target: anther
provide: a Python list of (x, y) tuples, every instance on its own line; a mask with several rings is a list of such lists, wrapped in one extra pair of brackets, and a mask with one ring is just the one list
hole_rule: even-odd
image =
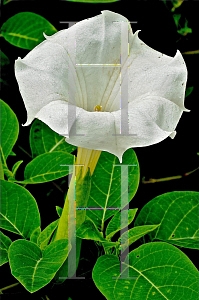
[(94, 108), (94, 111), (101, 111), (102, 110), (102, 106), (98, 105), (97, 104)]

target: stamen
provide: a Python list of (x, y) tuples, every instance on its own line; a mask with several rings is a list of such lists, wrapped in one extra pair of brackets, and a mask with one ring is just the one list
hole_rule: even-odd
[(97, 104), (94, 108), (94, 111), (101, 111), (102, 110), (102, 106), (98, 105)]

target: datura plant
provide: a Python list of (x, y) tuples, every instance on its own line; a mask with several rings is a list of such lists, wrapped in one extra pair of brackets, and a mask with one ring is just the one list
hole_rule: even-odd
[[(134, 220), (137, 209), (122, 210), (135, 195), (139, 182), (139, 164), (133, 148), (149, 146), (160, 142), (168, 137), (175, 138), (175, 130), (183, 112), (188, 111), (184, 106), (184, 102), (187, 77), (187, 68), (179, 50), (173, 58), (148, 47), (138, 36), (138, 30), (133, 34), (129, 21), (122, 15), (106, 10), (97, 16), (81, 21), (66, 29), (49, 36), (44, 34), (45, 40), (32, 49), (23, 59), (19, 58), (15, 61), (15, 73), (21, 95), (27, 111), (27, 121), (24, 126), (28, 126), (33, 122), (30, 133), (30, 141), (33, 159), (26, 167), (23, 181), (16, 181), (15, 174), (20, 162), (14, 167), (12, 172), (7, 169), (6, 160), (12, 149), (17, 137), (11, 143), (10, 149), (6, 143), (8, 123), (18, 124), (16, 117), (7, 104), (2, 101), (3, 119), (2, 157), (3, 161), (2, 180), (2, 218), (1, 227), (21, 235), (22, 239), (13, 242), (2, 233), (5, 251), (4, 263), (9, 261), (12, 274), (31, 294), (47, 284), (54, 278), (55, 282), (61, 282), (71, 277), (75, 278), (79, 260), (82, 239), (95, 240), (105, 251), (97, 260), (92, 275), (95, 285), (107, 299), (183, 299), (195, 300), (197, 296), (197, 269), (185, 254), (175, 246), (197, 249), (197, 218), (198, 192), (172, 192), (161, 195), (150, 201), (141, 211), (135, 220), (133, 228), (124, 232), (116, 242), (111, 238)], [(59, 218), (41, 231), (39, 211), (34, 197), (21, 185), (42, 183), (69, 175), (72, 176), (63, 208), (57, 207)], [(121, 255), (134, 242), (148, 233), (150, 241), (128, 253), (122, 262)], [(33, 142), (37, 130), (37, 148)], [(181, 206), (181, 212), (177, 215), (173, 213)], [(44, 152), (40, 147), (41, 143), (46, 144)], [(105, 230), (103, 223), (110, 220)], [(77, 148), (77, 157), (71, 154)]]

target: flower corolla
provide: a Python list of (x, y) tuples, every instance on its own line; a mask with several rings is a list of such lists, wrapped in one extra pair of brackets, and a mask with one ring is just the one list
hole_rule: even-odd
[(68, 143), (79, 147), (109, 152), (117, 156), (122, 163), (122, 154), (129, 148), (148, 146), (160, 142), (169, 136), (173, 138), (175, 134), (175, 130), (183, 111), (188, 111), (184, 106), (184, 101), (187, 76), (187, 71), (185, 63), (179, 50), (173, 58), (151, 48), (138, 38), (138, 31), (133, 33), (130, 24), (126, 18), (119, 14), (105, 10), (99, 15), (79, 22), (69, 28), (58, 32), (51, 36), (45, 36), (46, 40), (37, 46), (22, 59), (18, 58), (15, 63), (15, 74), (26, 109), (28, 117), (25, 125), (29, 125), (36, 117), (48, 125), (52, 130), (65, 137)]

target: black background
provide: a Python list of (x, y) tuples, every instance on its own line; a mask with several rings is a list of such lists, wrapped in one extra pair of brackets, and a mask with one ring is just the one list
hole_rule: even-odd
[[(194, 13), (199, 7), (199, 1), (185, 1), (180, 8), (176, 9), (175, 13), (179, 13), (188, 20), (188, 26), (194, 31), (186, 36), (178, 35), (171, 11), (166, 8), (162, 1), (122, 1), (106, 4), (96, 4), (76, 3), (64, 1), (13, 1), (1, 7), (1, 25), (14, 14), (27, 11), (36, 13), (44, 17), (59, 30), (67, 28), (67, 25), (59, 21), (79, 21), (99, 14), (103, 10), (110, 10), (125, 16), (129, 21), (138, 21), (132, 25), (133, 32), (140, 30), (139, 37), (149, 46), (167, 55), (174, 56), (177, 49), (182, 53), (186, 51), (197, 50), (197, 44), (199, 33), (197, 20)], [(160, 143), (149, 147), (134, 148), (140, 165), (141, 180), (145, 175), (145, 180), (152, 178), (159, 178), (177, 175), (181, 175), (198, 167), (199, 156), (197, 156), (198, 148), (198, 97), (199, 93), (198, 82), (198, 55), (183, 55), (188, 71), (188, 87), (195, 86), (192, 94), (185, 99), (185, 107), (192, 111), (183, 114), (176, 130), (177, 134), (173, 140), (168, 138)], [(44, 295), (48, 295), (49, 299), (66, 299), (70, 296), (73, 300), (81, 298), (90, 299), (94, 297), (105, 299), (95, 286), (91, 278), (91, 271), (97, 259), (98, 249), (92, 241), (83, 241), (81, 253), (86, 260), (80, 262), (77, 275), (86, 277), (86, 280), (67, 280), (63, 285), (55, 286), (51, 283), (34, 294), (30, 294), (20, 285), (6, 291), (1, 295), (2, 299), (13, 299), (17, 297), (29, 299), (46, 299)], [(23, 168), (32, 159), (20, 150), (19, 145), (31, 154), (28, 141), (30, 127), (21, 127), (26, 121), (26, 112), (14, 74), (14, 61), (19, 57), (23, 58), (29, 51), (12, 46), (1, 37), (1, 49), (8, 57), (10, 61), (6, 78), (8, 85), (1, 85), (1, 97), (13, 110), (18, 118), (20, 126), (20, 132), (18, 140), (13, 150), (17, 155), (17, 160), (24, 160), (23, 166), (18, 169), (17, 180), (23, 180)], [(156, 183), (145, 184), (141, 181), (137, 192), (129, 207), (140, 209), (153, 198), (164, 193), (174, 191), (198, 191), (198, 171), (181, 179)], [(55, 188), (51, 182), (40, 185), (28, 185), (27, 188), (37, 200), (42, 220), (42, 229), (57, 218), (54, 205), (63, 206), (64, 193)], [(15, 278), (11, 275), (8, 263), (1, 267), (1, 288), (16, 282)], [(197, 254), (196, 250), (181, 248), (185, 252), (195, 265), (197, 264)], [(67, 178), (54, 181), (65, 191), (67, 187)], [(10, 169), (16, 161), (16, 157), (8, 157), (8, 165)], [(138, 241), (130, 247), (130, 251), (139, 246), (142, 242)], [(8, 234), (11, 239), (16, 239), (16, 235)], [(168, 5), (170, 9), (172, 4), (168, 0)], [(49, 197), (45, 195), (50, 191)], [(83, 272), (89, 273), (82, 275)]]

